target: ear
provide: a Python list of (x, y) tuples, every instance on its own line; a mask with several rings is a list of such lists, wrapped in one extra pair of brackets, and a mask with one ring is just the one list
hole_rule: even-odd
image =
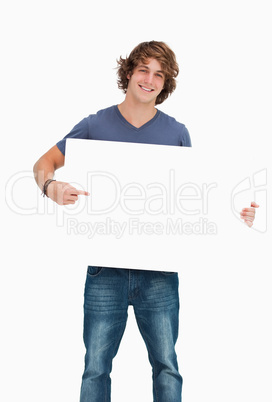
[(129, 73), (127, 76), (128, 81), (131, 77), (131, 75)]

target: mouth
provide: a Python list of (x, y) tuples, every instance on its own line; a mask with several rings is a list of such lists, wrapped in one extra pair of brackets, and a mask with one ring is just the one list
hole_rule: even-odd
[(140, 88), (144, 91), (148, 93), (150, 93), (154, 91), (154, 89), (145, 87), (146, 86), (139, 85)]

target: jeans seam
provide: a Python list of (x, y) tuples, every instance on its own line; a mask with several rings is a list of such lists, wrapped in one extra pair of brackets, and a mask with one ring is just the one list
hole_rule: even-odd
[(104, 380), (105, 386), (105, 398), (104, 402), (107, 402), (107, 376), (105, 376), (105, 382)]
[[(156, 388), (155, 379), (156, 375), (155, 362), (150, 351), (148, 350), (149, 355), (151, 360), (152, 360), (153, 366), (153, 385), (155, 392), (157, 401), (155, 402), (159, 402), (157, 389)], [(140, 330), (144, 336), (144, 339), (147, 339), (146, 334), (142, 327), (140, 322), (138, 320), (138, 325), (140, 329)]]
[(92, 278), (95, 277), (99, 276), (102, 272), (104, 269), (104, 267), (99, 267), (97, 268), (102, 268), (95, 274), (90, 274), (89, 271), (89, 266), (87, 269), (87, 276)]
[[(115, 343), (115, 347), (112, 352), (111, 359), (111, 365), (113, 361), (113, 360), (116, 355), (124, 333), (127, 321), (128, 315), (126, 315), (125, 326), (123, 320), (122, 323), (124, 325), (124, 329), (121, 328), (123, 328), (120, 323), (120, 325), (119, 336), (117, 339), (117, 342), (115, 339), (114, 345)], [(108, 402), (107, 397), (108, 396), (107, 392), (111, 390), (110, 389), (108, 386), (108, 390), (106, 387), (105, 398), (105, 402)], [(109, 381), (111, 381), (110, 374), (109, 372)], [(110, 392), (109, 395), (110, 397)], [(110, 382), (109, 383), (110, 385)]]

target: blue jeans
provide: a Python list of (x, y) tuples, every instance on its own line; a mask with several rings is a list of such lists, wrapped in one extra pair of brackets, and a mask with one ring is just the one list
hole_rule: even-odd
[(155, 271), (136, 270), (112, 268), (105, 268), (89, 266), (86, 279), (84, 301), (84, 341), (86, 349), (85, 362), (85, 369), (82, 379), (80, 402), (111, 402), (111, 382), (110, 375), (112, 368), (112, 361), (117, 353), (125, 328), (128, 315), (128, 306), (132, 304), (138, 326), (147, 348), (149, 358), (153, 371), (153, 394), (154, 402), (181, 402), (182, 377), (179, 375), (175, 346), (178, 335), (179, 300), (178, 291), (178, 274)]

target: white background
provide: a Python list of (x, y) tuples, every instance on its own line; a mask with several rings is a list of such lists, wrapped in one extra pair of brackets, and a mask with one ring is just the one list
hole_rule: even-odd
[[(66, 248), (61, 237), (53, 236), (54, 214), (43, 213), (42, 199), (31, 176), (32, 167), (36, 160), (68, 132), (82, 118), (102, 108), (121, 102), (123, 97), (116, 84), (116, 58), (124, 57), (141, 41), (162, 40), (169, 44), (176, 53), (180, 66), (177, 91), (159, 108), (187, 125), (194, 145), (207, 153), (207, 163), (221, 171), (226, 183), (226, 198), (222, 204), (222, 222), (226, 221), (229, 238), (211, 260), (203, 259), (197, 248), (191, 264), (180, 275), (181, 316), (180, 335), (177, 347), (181, 371), (184, 378), (184, 401), (237, 402), (241, 400), (271, 402), (271, 284), (271, 260), (268, 241), (271, 237), (271, 211), (259, 208), (258, 216), (266, 221), (267, 229), (256, 221), (256, 230), (250, 230), (237, 219), (231, 208), (231, 192), (238, 183), (265, 169), (268, 179), (257, 194), (264, 203), (271, 204), (271, 167), (268, 156), (271, 132), (271, 61), (270, 48), (271, 28), (268, 1), (235, 1), (221, 2), (211, 1), (125, 2), (55, 1), (17, 1), (3, 2), (1, 8), (1, 127), (3, 144), (1, 148), (1, 189), (8, 188), (8, 204), (13, 198), (24, 213), (18, 214), (8, 207), (2, 190), (1, 207), (2, 260), (0, 285), (1, 305), (1, 401), (78, 401), (83, 364), (82, 321), (83, 289), (87, 269), (70, 244)], [(128, 325), (113, 367), (112, 402), (152, 401), (151, 370), (147, 360), (147, 354), (130, 309)], [(25, 176), (10, 190), (11, 177)], [(254, 200), (254, 187), (243, 194)], [(31, 214), (29, 209), (38, 207), (40, 212)]]

